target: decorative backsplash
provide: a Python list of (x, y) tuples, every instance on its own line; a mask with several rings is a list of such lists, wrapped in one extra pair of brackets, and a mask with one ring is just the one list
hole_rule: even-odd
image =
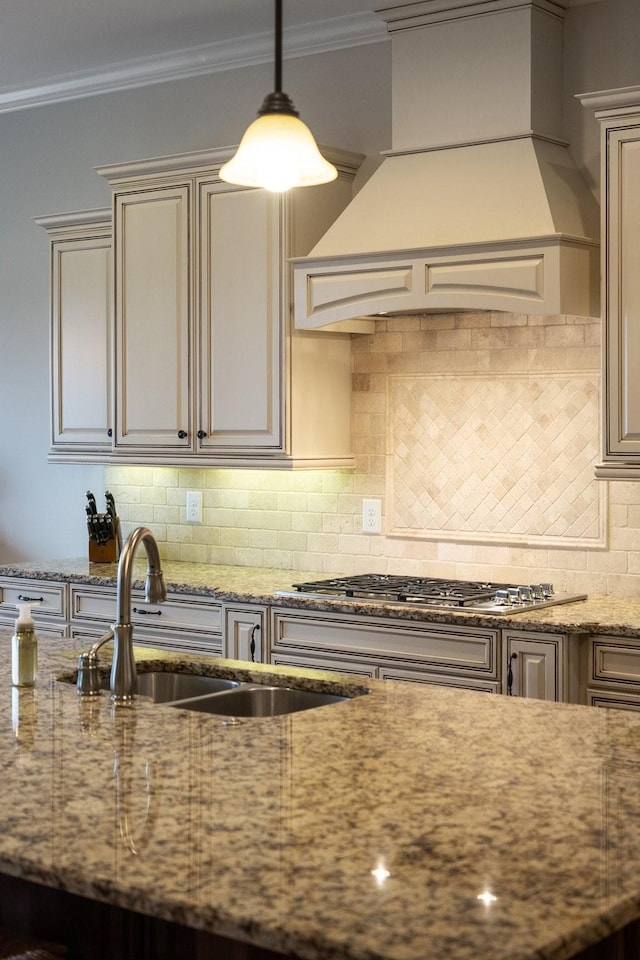
[(598, 456), (597, 427), (600, 410), (598, 378), (579, 373), (526, 376), (515, 374), (488, 378), (482, 375), (390, 376), (388, 381), (387, 534), (438, 540), (603, 548), (606, 536), (606, 485), (594, 480), (593, 465)]
[[(464, 312), (377, 320), (375, 334), (352, 337), (354, 471), (302, 471), (298, 472), (109, 467), (106, 482), (115, 495), (125, 531), (140, 522), (152, 527), (166, 558), (328, 573), (392, 572), (527, 582), (552, 581), (558, 590), (640, 596), (640, 483), (593, 481), (593, 466), (598, 458), (600, 339), (600, 319), (568, 316), (542, 317), (513, 314)], [(363, 535), (361, 523), (362, 498), (381, 498), (386, 532), (381, 536)], [(204, 524), (187, 525), (185, 511), (186, 490), (203, 490)], [(455, 442), (441, 436), (443, 421), (462, 429)]]

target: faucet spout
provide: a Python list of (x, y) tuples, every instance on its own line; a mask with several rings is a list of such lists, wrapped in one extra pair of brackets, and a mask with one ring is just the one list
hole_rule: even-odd
[(111, 700), (118, 704), (130, 703), (134, 700), (137, 682), (137, 675), (133, 650), (133, 627), (131, 623), (131, 593), (133, 562), (136, 551), (140, 543), (144, 546), (147, 558), (147, 566), (145, 586), (145, 598), (147, 602), (160, 603), (166, 599), (166, 588), (164, 582), (157, 543), (151, 531), (145, 527), (135, 528), (127, 539), (120, 555), (117, 577), (117, 621), (113, 624), (114, 644), (114, 652), (110, 678)]

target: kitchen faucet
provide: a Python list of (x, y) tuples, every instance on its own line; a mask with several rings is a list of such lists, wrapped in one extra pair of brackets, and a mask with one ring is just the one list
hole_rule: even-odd
[(145, 601), (153, 603), (161, 603), (167, 598), (157, 543), (151, 531), (145, 527), (137, 527), (128, 537), (120, 554), (117, 575), (116, 620), (109, 631), (94, 644), (89, 652), (80, 655), (77, 687), (79, 695), (94, 695), (99, 692), (97, 650), (109, 640), (114, 639), (114, 650), (110, 678), (111, 700), (117, 704), (129, 704), (135, 699), (137, 675), (133, 650), (133, 627), (131, 623), (131, 591), (133, 560), (138, 544), (143, 543), (147, 557), (147, 567), (145, 585)]

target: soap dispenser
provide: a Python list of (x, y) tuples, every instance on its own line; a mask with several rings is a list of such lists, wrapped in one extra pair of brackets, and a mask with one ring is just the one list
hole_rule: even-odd
[(12, 685), (22, 687), (31, 687), (35, 685), (37, 674), (37, 640), (34, 622), (31, 616), (31, 607), (39, 605), (32, 603), (21, 603), (17, 605), (19, 615), (15, 622), (15, 632), (11, 640), (12, 648)]

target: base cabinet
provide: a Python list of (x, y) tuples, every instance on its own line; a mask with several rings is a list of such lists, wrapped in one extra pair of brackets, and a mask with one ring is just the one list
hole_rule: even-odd
[(560, 635), (543, 635), (532, 633), (503, 631), (504, 653), (503, 669), (505, 681), (504, 691), (506, 695), (565, 702), (569, 699), (565, 681), (568, 638)]
[(12, 628), (18, 615), (17, 605), (21, 603), (33, 603), (32, 616), (37, 630), (63, 637), (68, 635), (68, 601), (67, 584), (61, 581), (41, 580), (24, 578), (0, 577), (0, 623), (6, 628)]
[(274, 664), (315, 668), (375, 678), (415, 681), (500, 693), (499, 663), (499, 630), (433, 625), (374, 618), (356, 618), (272, 608), (271, 617), (269, 661)]
[[(166, 601), (161, 604), (146, 604), (142, 590), (133, 590), (132, 595), (131, 621), (134, 627), (134, 644), (160, 647), (177, 652), (202, 653), (221, 657), (223, 648), (222, 629), (222, 604), (201, 596), (169, 592)], [(70, 636), (79, 641), (92, 641), (106, 632), (114, 621), (116, 612), (116, 592), (114, 587), (89, 587), (85, 585), (70, 584)]]
[(596, 635), (590, 638), (589, 653), (589, 662), (586, 701), (590, 705), (604, 707), (613, 707), (634, 711), (640, 711), (640, 639), (602, 635)]
[(266, 627), (268, 623), (267, 607), (239, 607), (226, 605), (224, 612), (224, 658), (255, 662), (263, 662), (267, 649)]
[[(147, 604), (140, 589), (132, 592), (132, 619), (135, 643), (174, 651), (327, 671), (362, 677), (423, 683), (498, 694), (640, 711), (640, 637), (558, 634), (481, 626), (459, 626), (377, 617), (344, 615), (260, 604), (225, 602), (204, 595), (170, 591), (164, 604)], [(116, 618), (116, 586), (2, 575), (0, 579), (0, 625), (12, 629), (19, 603), (32, 603), (37, 632), (71, 638), (73, 648), (85, 648), (107, 631)]]

